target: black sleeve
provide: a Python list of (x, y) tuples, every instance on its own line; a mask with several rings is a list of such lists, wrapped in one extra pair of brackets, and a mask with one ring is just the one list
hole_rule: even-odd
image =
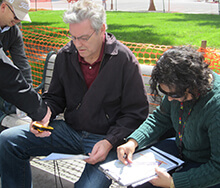
[(34, 120), (42, 120), (46, 114), (47, 110), (47, 106), (45, 104), (42, 100), (39, 94), (33, 89), (31, 85), (27, 83), (22, 74), (20, 70), (15, 66), (13, 64), (10, 59), (6, 56), (1, 47), (0, 50), (0, 96), (5, 100), (13, 104), (23, 111), (27, 113), (29, 117), (30, 117)]
[(30, 66), (24, 50), (24, 46), (22, 33), (16, 24), (15, 26), (10, 29), (13, 31), (7, 33), (9, 33), (11, 37), (9, 48), (9, 51), (13, 62), (21, 71), (24, 77), (29, 84), (32, 84), (32, 79), (31, 66)]

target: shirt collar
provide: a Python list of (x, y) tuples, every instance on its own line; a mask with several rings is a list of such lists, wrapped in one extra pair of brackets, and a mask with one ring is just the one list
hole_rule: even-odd
[(0, 32), (2, 33), (7, 31), (11, 28), (8, 26), (4, 27), (3, 30), (0, 26)]

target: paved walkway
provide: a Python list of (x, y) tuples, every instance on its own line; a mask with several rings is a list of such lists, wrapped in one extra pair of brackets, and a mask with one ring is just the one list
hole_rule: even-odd
[[(54, 162), (52, 161), (41, 161), (39, 160), (43, 157), (36, 157), (31, 161), (31, 165), (33, 182), (33, 188), (74, 188), (74, 184), (78, 179), (80, 177), (81, 173), (84, 168), (85, 162), (81, 160), (58, 160), (57, 163), (58, 166), (54, 166)], [(119, 186), (117, 183), (113, 182), (110, 187), (111, 188), (125, 188), (127, 187)], [(1, 178), (0, 180), (0, 188), (1, 188)]]
[[(205, 14), (219, 14), (219, 7), (218, 3), (214, 3), (213, 0), (154, 0), (157, 13), (158, 12), (175, 12), (186, 13)], [(107, 11), (111, 10), (113, 6), (113, 10), (122, 11), (139, 11), (144, 12), (148, 11), (150, 0), (107, 0)], [(67, 0), (51, 0), (51, 2), (36, 2), (38, 3), (32, 2), (31, 4), (31, 8), (35, 9), (39, 9), (44, 8), (42, 9), (63, 10), (67, 10), (70, 6), (71, 5), (67, 3)], [(101, 0), (93, 0), (100, 3), (103, 1)], [(43, 0), (38, 0), (41, 1)]]

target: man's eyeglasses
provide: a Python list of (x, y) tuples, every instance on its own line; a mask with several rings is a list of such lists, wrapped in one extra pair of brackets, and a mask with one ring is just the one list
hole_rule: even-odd
[(95, 30), (91, 35), (87, 36), (83, 35), (85, 36), (76, 37), (72, 35), (69, 33), (66, 35), (68, 38), (74, 41), (79, 40), (81, 42), (85, 42), (89, 40), (95, 32)]
[(6, 4), (7, 6), (14, 15), (14, 19), (17, 20), (19, 20), (17, 16), (16, 16), (14, 12), (8, 4)]
[(179, 92), (179, 94), (177, 93), (176, 93), (172, 92), (174, 93), (164, 91), (160, 86), (159, 84), (158, 87), (159, 91), (166, 95), (171, 97), (172, 98), (182, 98), (185, 94), (185, 92), (180, 94)]

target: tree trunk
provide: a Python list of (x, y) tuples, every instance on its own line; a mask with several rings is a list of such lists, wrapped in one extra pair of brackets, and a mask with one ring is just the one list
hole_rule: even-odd
[(113, 10), (113, 0), (111, 0), (111, 10)]
[(154, 4), (154, 0), (150, 0), (150, 5), (148, 11), (156, 11), (155, 5)]

